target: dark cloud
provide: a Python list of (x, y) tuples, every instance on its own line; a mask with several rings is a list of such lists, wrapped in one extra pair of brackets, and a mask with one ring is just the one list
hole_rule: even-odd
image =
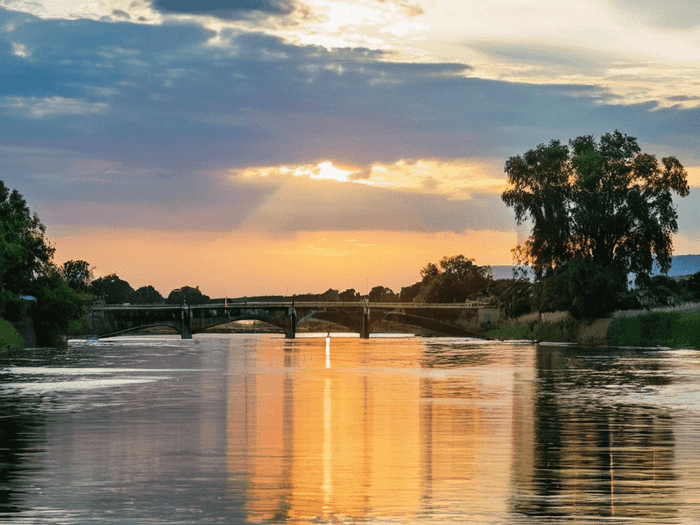
[[(201, 173), (236, 167), (305, 164), (328, 160), (363, 166), (400, 159), (488, 157), (505, 159), (545, 142), (618, 129), (652, 145), (657, 155), (675, 154), (684, 165), (700, 164), (699, 111), (657, 107), (653, 104), (625, 105), (598, 86), (527, 85), (464, 77), (465, 65), (388, 63), (386, 54), (365, 49), (328, 50), (312, 46), (296, 47), (261, 34), (223, 35), (236, 43), (229, 49), (206, 45), (213, 33), (194, 25), (139, 25), (76, 21), (40, 20), (24, 15), (24, 23), (10, 33), (0, 33), (0, 114), (3, 144), (14, 152), (5, 156), (0, 177), (30, 196), (46, 203), (76, 199), (112, 205), (136, 203), (172, 219), (178, 228), (235, 228), (264, 209), (274, 187), (227, 186), (218, 179), (201, 178)], [(386, 192), (355, 185), (353, 201), (340, 195), (351, 186), (346, 184), (330, 190), (342, 209), (305, 206), (302, 212), (286, 216), (271, 214), (262, 222), (278, 232), (298, 229), (412, 229), (435, 231), (512, 227), (512, 216), (501, 215), (502, 205), (496, 196), (480, 196), (471, 201), (450, 201), (432, 196)], [(69, 176), (73, 160), (84, 158), (120, 163), (128, 174), (88, 177), (92, 182), (80, 182)], [(53, 96), (67, 100), (74, 111), (43, 118), (16, 110), (17, 102), (48, 106)], [(64, 166), (36, 158), (27, 148), (41, 148), (64, 152)], [(56, 220), (79, 220), (80, 212), (56, 208)], [(14, 55), (12, 43), (19, 42), (32, 54), (29, 58)], [(0, 25), (17, 18), (14, 13), (0, 9)], [(55, 173), (69, 181), (62, 185), (45, 174)], [(151, 225), (166, 224), (154, 215), (146, 214)], [(169, 210), (174, 202), (187, 209), (176, 213)], [(121, 222), (131, 224), (138, 218), (124, 216)], [(367, 176), (366, 170), (353, 175), (358, 181)]]
[(289, 14), (293, 9), (293, 0), (197, 0), (195, 3), (190, 0), (154, 0), (153, 5), (154, 8), (163, 12), (171, 12), (185, 14), (205, 14), (215, 16), (224, 19), (230, 19), (239, 18), (241, 15), (251, 11), (258, 11), (277, 14)]

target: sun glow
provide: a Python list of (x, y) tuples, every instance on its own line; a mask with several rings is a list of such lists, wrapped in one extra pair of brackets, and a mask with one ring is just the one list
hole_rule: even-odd
[(329, 179), (336, 180), (340, 182), (346, 182), (351, 172), (337, 168), (329, 161), (318, 164), (317, 169), (310, 175), (312, 179)]
[(231, 170), (232, 178), (262, 181), (266, 178), (270, 183), (274, 180), (291, 183), (294, 178), (306, 177), (313, 180), (333, 180), (339, 182), (361, 184), (379, 188), (440, 195), (456, 200), (470, 200), (473, 194), (500, 193), (506, 186), (506, 178), (494, 167), (498, 162), (491, 159), (470, 160), (464, 159), (426, 159), (410, 160), (402, 159), (392, 163), (377, 163), (367, 166), (346, 166), (338, 167), (331, 161), (325, 161), (315, 164), (292, 166), (280, 166), (252, 167), (241, 170)]

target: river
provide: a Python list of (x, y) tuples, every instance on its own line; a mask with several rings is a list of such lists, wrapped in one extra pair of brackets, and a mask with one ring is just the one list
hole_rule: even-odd
[(333, 336), (327, 346), (325, 335), (288, 340), (272, 334), (199, 335), (189, 341), (170, 336), (124, 337), (98, 341), (71, 340), (67, 351), (36, 350), (0, 355), (0, 522), (9, 524), (162, 523), (287, 524), (338, 523), (405, 524), (479, 523), (498, 524), (699, 523), (700, 515), (700, 352), (685, 350), (601, 350), (543, 344), (490, 342), (455, 338), (381, 337), (368, 339)]

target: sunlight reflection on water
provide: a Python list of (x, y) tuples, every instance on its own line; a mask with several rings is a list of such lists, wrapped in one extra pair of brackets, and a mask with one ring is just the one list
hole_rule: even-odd
[(371, 338), (320, 336), (287, 340), (276, 335), (200, 336), (191, 341), (151, 337), (116, 338), (102, 342), (71, 341), (68, 352), (0, 356), (0, 520), (4, 523), (308, 523), (435, 524), (448, 522), (530, 524), (568, 522), (590, 524), (602, 522), (686, 523), (699, 522), (700, 464), (696, 453), (700, 439), (700, 359), (695, 351), (600, 350), (525, 343), (499, 343), (457, 338), (425, 339), (410, 337)]

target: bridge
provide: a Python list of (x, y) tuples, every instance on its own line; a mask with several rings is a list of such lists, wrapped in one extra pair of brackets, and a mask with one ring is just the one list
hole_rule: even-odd
[(310, 318), (333, 322), (360, 334), (361, 338), (368, 338), (373, 324), (382, 320), (393, 321), (425, 328), (450, 335), (473, 336), (484, 322), (488, 322), (498, 312), (498, 308), (487, 308), (475, 302), (447, 304), (421, 303), (389, 303), (364, 301), (358, 302), (297, 302), (293, 301), (271, 302), (227, 302), (219, 304), (193, 305), (146, 305), (94, 306), (86, 319), (87, 334), (99, 337), (110, 337), (149, 327), (168, 326), (177, 330), (183, 339), (189, 339), (194, 334), (215, 326), (241, 320), (258, 320), (277, 326), (283, 330), (286, 338), (295, 338), (298, 325)]

